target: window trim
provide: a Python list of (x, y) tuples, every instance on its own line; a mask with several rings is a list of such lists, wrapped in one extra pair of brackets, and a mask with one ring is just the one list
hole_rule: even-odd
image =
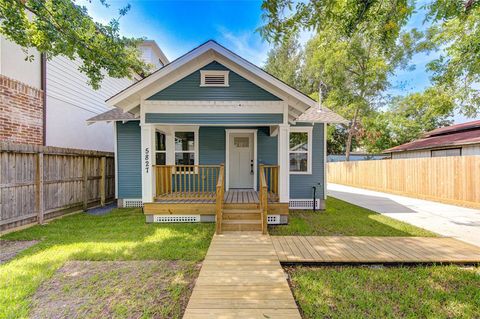
[(288, 172), (292, 175), (311, 175), (312, 173), (312, 141), (313, 127), (290, 127), (290, 129), (288, 141), (288, 164), (290, 168), (290, 154), (299, 153), (305, 153), (305, 151), (291, 151), (290, 148), (290, 134), (293, 133), (307, 133), (308, 142), (307, 143), (308, 147), (307, 154), (307, 171), (290, 171)]
[[(201, 79), (200, 83), (200, 87), (229, 87), (229, 71), (227, 70), (200, 70)], [(209, 84), (205, 83), (205, 77), (209, 75), (217, 76), (222, 75), (223, 75), (225, 80), (223, 84)]]
[[(194, 165), (198, 165), (199, 161), (199, 128), (197, 127), (187, 127), (183, 126), (185, 127), (174, 127), (172, 133), (173, 135), (171, 148), (172, 152), (172, 156), (173, 162), (171, 165), (176, 165), (176, 154), (179, 153), (194, 153)], [(194, 134), (194, 150), (192, 151), (177, 151), (175, 148), (175, 136), (177, 132), (193, 132)]]

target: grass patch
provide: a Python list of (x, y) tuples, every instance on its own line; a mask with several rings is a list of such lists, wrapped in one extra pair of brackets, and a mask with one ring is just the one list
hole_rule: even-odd
[(52, 222), (44, 226), (37, 226), (3, 236), (4, 240), (41, 240), (38, 244), (23, 251), (12, 260), (0, 266), (0, 318), (15, 318), (28, 316), (31, 304), (31, 298), (41, 283), (52, 276), (64, 263), (70, 260), (102, 261), (115, 260), (181, 260), (197, 262), (204, 258), (214, 231), (214, 224), (146, 224), (144, 216), (139, 209), (115, 209), (111, 213), (101, 216), (93, 216), (85, 213), (69, 216)]
[(480, 267), (462, 268), (455, 266), (439, 266), (425, 267), (414, 267), (371, 268), (365, 267), (320, 267), (316, 268), (298, 267), (286, 269), (290, 275), (292, 288), (295, 298), (302, 310), (305, 318), (476, 318), (480, 312)]
[(309, 211), (290, 211), (288, 225), (270, 226), (268, 231), (272, 235), (279, 235), (286, 236), (290, 235), (309, 236), (330, 236), (334, 235), (357, 236), (418, 236), (435, 237), (435, 234), (423, 229), (388, 217), (369, 210), (340, 200), (329, 196), (326, 201), (326, 210), (317, 212)]

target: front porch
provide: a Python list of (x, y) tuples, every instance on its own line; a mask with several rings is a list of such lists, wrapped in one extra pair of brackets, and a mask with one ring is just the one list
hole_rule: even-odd
[(155, 191), (154, 203), (144, 203), (144, 212), (147, 216), (147, 221), (154, 222), (216, 222), (217, 234), (225, 230), (258, 230), (266, 233), (270, 215), (270, 222), (274, 220), (279, 224), (282, 220), (286, 221), (288, 217), (288, 203), (279, 203), (278, 187), (279, 165), (259, 165), (259, 190), (251, 189), (225, 189), (225, 169), (223, 165), (154, 165)]

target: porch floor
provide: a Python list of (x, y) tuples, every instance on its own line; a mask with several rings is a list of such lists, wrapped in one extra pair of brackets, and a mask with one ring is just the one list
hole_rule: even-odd
[[(187, 192), (185, 193), (173, 193), (169, 194), (161, 195), (156, 198), (156, 202), (163, 203), (215, 203), (215, 193), (213, 192), (203, 193)], [(258, 191), (251, 189), (231, 189), (226, 191), (224, 196), (224, 200), (226, 204), (235, 204), (239, 203), (246, 204), (255, 204), (259, 203), (259, 196)], [(272, 193), (268, 193), (268, 202), (273, 203), (278, 202), (278, 196)]]

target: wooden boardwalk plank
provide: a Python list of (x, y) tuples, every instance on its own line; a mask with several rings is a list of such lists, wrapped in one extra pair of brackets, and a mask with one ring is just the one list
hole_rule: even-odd
[(318, 262), (370, 263), (407, 263), (411, 262), (420, 263), (442, 262), (451, 263), (480, 263), (480, 247), (474, 246), (452, 238), (410, 237), (381, 237), (329, 236), (271, 236), (273, 245), (280, 262)]
[[(285, 318), (300, 319), (301, 317), (270, 237), (261, 233), (229, 232), (219, 235), (215, 235), (211, 243), (185, 312), (184, 318)], [(238, 195), (248, 201), (250, 196), (246, 193)]]

